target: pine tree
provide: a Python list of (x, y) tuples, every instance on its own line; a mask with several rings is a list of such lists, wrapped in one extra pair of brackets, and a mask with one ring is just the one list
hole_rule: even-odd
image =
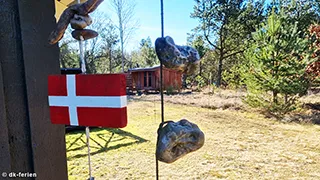
[(147, 67), (151, 67), (158, 64), (159, 61), (158, 61), (153, 45), (151, 40), (150, 37), (145, 38), (147, 39), (142, 39), (140, 43), (140, 57), (143, 62), (144, 62)]
[(270, 112), (280, 115), (288, 112), (294, 109), (294, 106), (298, 97), (306, 92), (310, 82), (306, 75), (305, 70), (312, 60), (311, 56), (312, 52), (307, 38), (300, 38), (301, 32), (297, 31), (297, 23), (293, 24), (287, 23), (286, 15), (281, 12), (276, 15), (273, 10), (267, 21), (262, 27), (253, 34), (253, 41), (249, 49), (245, 52), (246, 62), (242, 69), (243, 73), (242, 74), (249, 93), (246, 100), (249, 105), (266, 108)]

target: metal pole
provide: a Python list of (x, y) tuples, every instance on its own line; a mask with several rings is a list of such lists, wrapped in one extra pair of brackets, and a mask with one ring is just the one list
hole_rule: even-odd
[(89, 142), (90, 138), (90, 131), (89, 127), (86, 127), (86, 138), (88, 150), (88, 157), (89, 171), (89, 179), (87, 180), (94, 180), (94, 177), (92, 177), (91, 165), (90, 150), (90, 146)]
[[(84, 57), (83, 44), (84, 39), (83, 36), (80, 36), (79, 44), (80, 56), (81, 68), (82, 74), (86, 74), (86, 66)], [(90, 131), (89, 127), (86, 127), (86, 139), (88, 151), (88, 156), (89, 172), (89, 179), (87, 180), (94, 180), (94, 177), (92, 177), (91, 169), (91, 165), (90, 148)], [(77, 0), (78, 5), (79, 4), (81, 3), (80, 0)]]
[[(163, 64), (161, 60), (160, 61), (160, 87), (161, 103), (161, 121), (163, 124), (164, 120), (164, 107), (163, 90)], [(164, 38), (164, 18), (163, 13), (164, 15), (163, 8), (163, 0), (160, 0), (161, 6), (161, 37)], [(159, 180), (159, 164), (158, 159), (156, 154), (156, 180)]]
[(163, 0), (161, 0), (161, 36), (163, 39), (164, 35), (164, 19), (163, 4)]
[[(163, 92), (163, 64), (161, 60), (160, 63), (160, 83), (161, 105), (161, 122), (164, 122), (164, 109)], [(161, 37), (164, 38), (164, 25), (163, 8), (163, 0), (161, 0)]]

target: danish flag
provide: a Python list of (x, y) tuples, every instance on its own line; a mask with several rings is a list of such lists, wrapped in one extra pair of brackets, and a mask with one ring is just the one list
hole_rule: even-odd
[(77, 75), (50, 75), (48, 78), (48, 94), (51, 122), (54, 124), (61, 124), (77, 126), (97, 126), (113, 128), (121, 128), (127, 126), (127, 110), (126, 79), (124, 74), (111, 74), (91, 75), (79, 74)]

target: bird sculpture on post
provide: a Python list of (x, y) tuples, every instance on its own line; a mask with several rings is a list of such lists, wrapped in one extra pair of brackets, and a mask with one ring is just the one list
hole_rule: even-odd
[(55, 29), (52, 31), (48, 39), (50, 45), (51, 44), (56, 44), (64, 35), (65, 31), (67, 28), (69, 24), (71, 24), (71, 28), (75, 30), (72, 33), (72, 37), (78, 40), (82, 39), (79, 37), (83, 37), (83, 40), (94, 38), (98, 36), (97, 32), (92, 30), (86, 29), (85, 28), (91, 24), (92, 24), (92, 20), (89, 14), (96, 10), (99, 5), (104, 1), (102, 0), (89, 0), (84, 3), (79, 4), (75, 4), (65, 9), (60, 18)]
[(72, 37), (79, 40), (79, 54), (82, 74), (73, 75), (48, 75), (48, 99), (50, 111), (50, 117), (52, 124), (62, 124), (76, 126), (86, 126), (86, 132), (88, 152), (89, 180), (94, 180), (91, 171), (90, 144), (90, 132), (89, 127), (124, 128), (127, 124), (127, 107), (126, 84), (125, 74), (86, 74), (86, 68), (82, 41), (97, 37), (98, 33), (92, 30), (84, 28), (92, 24), (92, 20), (89, 16), (104, 0), (89, 0), (83, 3), (78, 0), (78, 4), (73, 5), (64, 10), (58, 22), (56, 27), (51, 33), (48, 38), (49, 44), (55, 44), (59, 42), (64, 35), (65, 31), (69, 24), (73, 30)]

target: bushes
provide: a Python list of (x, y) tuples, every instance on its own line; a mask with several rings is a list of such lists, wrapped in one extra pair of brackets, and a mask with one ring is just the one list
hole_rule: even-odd
[(241, 69), (239, 64), (232, 66), (230, 70), (227, 71), (227, 70), (223, 72), (223, 81), (227, 83), (228, 87), (232, 89), (236, 89), (241, 88), (244, 84), (243, 77), (242, 79), (241, 72), (242, 74)]
[(186, 83), (192, 87), (195, 87), (196, 92), (197, 91), (201, 91), (201, 87), (202, 88), (208, 84), (206, 81), (206, 80), (203, 76), (199, 75), (194, 75), (196, 76), (188, 76), (186, 81), (188, 82)]
[(166, 87), (166, 94), (169, 95), (173, 95), (175, 92), (175, 88), (173, 86), (170, 86)]
[(168, 95), (172, 95), (177, 93), (180, 92), (181, 88), (176, 84), (178, 83), (173, 83), (176, 85), (173, 85), (167, 86), (165, 90), (166, 90), (166, 94)]

